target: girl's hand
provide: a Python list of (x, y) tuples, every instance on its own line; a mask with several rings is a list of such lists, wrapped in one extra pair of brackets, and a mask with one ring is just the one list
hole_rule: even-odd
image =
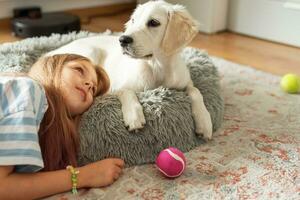
[(89, 164), (82, 167), (78, 168), (80, 172), (78, 176), (78, 183), (80, 187), (100, 187), (107, 186), (111, 184), (118, 179), (124, 166), (124, 161), (120, 159), (116, 158), (108, 158), (110, 159), (106, 159)]

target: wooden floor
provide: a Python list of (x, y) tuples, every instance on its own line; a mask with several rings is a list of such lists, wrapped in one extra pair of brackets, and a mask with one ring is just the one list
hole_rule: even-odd
[[(293, 47), (258, 39), (237, 34), (229, 32), (223, 32), (216, 34), (210, 35), (199, 33), (196, 38), (192, 41), (191, 46), (207, 50), (207, 52), (211, 55), (219, 57), (238, 63), (250, 66), (254, 68), (275, 74), (280, 75), (287, 73), (296, 73), (300, 76), (300, 48)], [(93, 17), (89, 23), (82, 25), (82, 29), (90, 31), (99, 32), (105, 31), (106, 29), (110, 29), (113, 31), (122, 31), (124, 27), (124, 24), (128, 19), (132, 11), (127, 11), (116, 15), (104, 16), (99, 16)], [(8, 27), (6, 28), (0, 28), (0, 43), (16, 41), (21, 39), (12, 36)]]

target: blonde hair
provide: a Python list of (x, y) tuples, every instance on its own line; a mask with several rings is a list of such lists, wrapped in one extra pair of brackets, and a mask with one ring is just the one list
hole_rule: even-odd
[[(56, 170), (64, 168), (68, 165), (77, 166), (77, 157), (79, 149), (79, 136), (77, 132), (77, 126), (79, 122), (79, 116), (71, 116), (65, 103), (61, 90), (61, 74), (62, 70), (67, 63), (71, 61), (89, 61), (86, 57), (73, 54), (61, 54), (47, 57), (41, 57), (32, 67), (28, 74), (28, 76), (37, 81), (44, 87), (48, 103), (48, 108), (40, 125), (39, 134), (39, 140), (44, 162), (44, 171)], [(109, 88), (109, 79), (104, 69), (98, 66), (94, 66), (95, 68), (98, 80), (98, 88), (97, 95), (103, 95)]]

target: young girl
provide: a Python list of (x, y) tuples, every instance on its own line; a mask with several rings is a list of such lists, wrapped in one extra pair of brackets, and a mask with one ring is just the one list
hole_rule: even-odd
[(7, 75), (0, 75), (0, 199), (35, 199), (71, 190), (76, 194), (77, 188), (105, 186), (111, 184), (119, 177), (124, 164), (123, 160), (115, 158), (105, 159), (79, 168), (76, 161), (79, 145), (79, 138), (77, 130), (80, 115), (90, 107), (95, 96), (105, 93), (109, 87), (109, 82), (106, 73), (99, 67), (93, 66), (87, 58), (72, 54), (62, 54), (49, 57), (44, 57), (37, 61), (26, 76), (22, 75), (15, 76)]

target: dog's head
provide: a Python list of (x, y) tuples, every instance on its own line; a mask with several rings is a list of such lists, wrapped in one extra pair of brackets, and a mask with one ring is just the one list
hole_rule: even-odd
[(167, 3), (164, 1), (150, 1), (137, 7), (130, 19), (126, 24), (126, 29), (123, 35), (119, 39), (124, 53), (136, 58), (150, 58), (155, 54), (171, 55), (186, 46), (195, 36), (198, 32), (198, 24), (191, 16), (183, 6), (179, 5), (174, 5)]

